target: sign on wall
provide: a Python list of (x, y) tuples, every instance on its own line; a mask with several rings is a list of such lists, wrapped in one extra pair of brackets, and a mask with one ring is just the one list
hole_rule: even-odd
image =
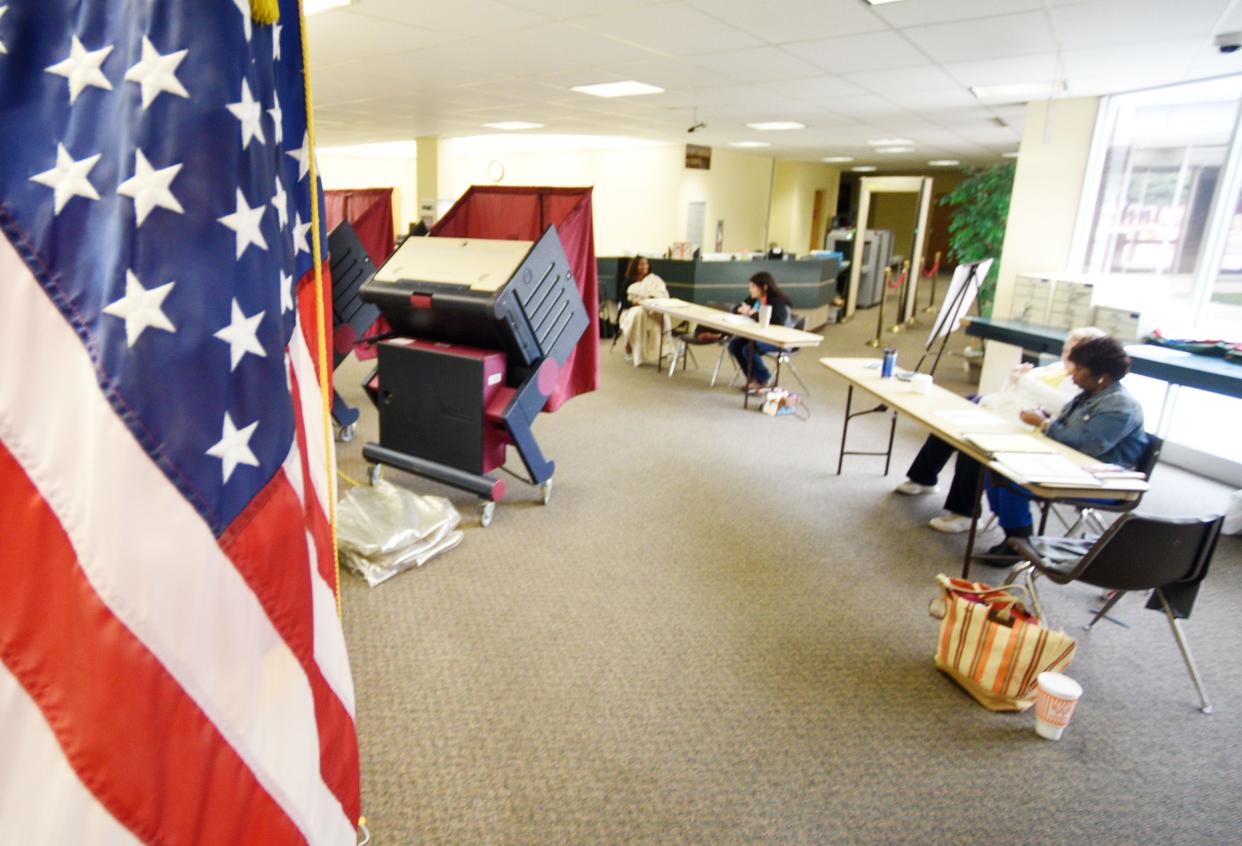
[(688, 169), (710, 169), (711, 159), (711, 146), (687, 144), (685, 152), (685, 167)]

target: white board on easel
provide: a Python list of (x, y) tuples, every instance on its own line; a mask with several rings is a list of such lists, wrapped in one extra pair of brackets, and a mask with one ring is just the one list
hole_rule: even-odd
[(964, 263), (957, 266), (936, 320), (933, 324), (926, 346), (929, 350), (937, 339), (948, 335), (960, 328), (962, 319), (966, 314), (978, 295), (982, 282), (987, 276), (995, 259), (989, 258), (974, 262)]

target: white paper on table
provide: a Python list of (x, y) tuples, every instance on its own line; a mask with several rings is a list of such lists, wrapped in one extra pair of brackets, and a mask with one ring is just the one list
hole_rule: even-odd
[(937, 416), (957, 427), (1010, 425), (1010, 422), (986, 410), (974, 408), (976, 409), (962, 409), (937, 412)]
[(1103, 482), (1064, 455), (1057, 453), (1009, 453), (1003, 452), (994, 454), (994, 460), (1012, 471), (1023, 480), (1033, 483), (1079, 487), (1101, 486)]
[(721, 317), (721, 319), (727, 322), (737, 324), (746, 324), (754, 322), (748, 317), (736, 314), (726, 314)]

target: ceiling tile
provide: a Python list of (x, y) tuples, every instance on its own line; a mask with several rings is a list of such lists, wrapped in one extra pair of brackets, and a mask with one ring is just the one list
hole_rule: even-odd
[(920, 109), (969, 106), (980, 102), (963, 86), (959, 86), (955, 89), (949, 90), (923, 91), (889, 92), (885, 94), (886, 99), (901, 107), (918, 110)]
[(739, 29), (721, 22), (679, 2), (673, 2), (647, 7), (615, 10), (604, 14), (581, 19), (578, 23), (594, 31), (662, 52), (672, 57), (762, 45), (761, 41)]
[(1095, 76), (1116, 75), (1119, 68), (1127, 68), (1131, 64), (1136, 51), (1142, 51), (1145, 57), (1141, 67), (1133, 70), (1147, 72), (1156, 70), (1169, 71), (1179, 75), (1185, 72), (1205, 48), (1201, 39), (1190, 38), (1170, 41), (1150, 42), (1138, 45), (1085, 48), (1065, 51), (1062, 56), (1063, 76), (1069, 79)]
[(1220, 16), (1230, 4), (1226, 0), (1096, 0), (1092, 2), (1062, 7), (1050, 11), (1056, 36), (1063, 47), (1122, 45), (1140, 42), (1210, 34)]
[(986, 18), (963, 22), (907, 28), (902, 32), (936, 62), (941, 63), (1037, 53), (1056, 49), (1057, 44), (1045, 13), (1039, 12)]
[(1038, 10), (1043, 8), (1043, 0), (938, 0), (934, 2), (906, 2), (881, 5), (875, 8), (875, 13), (892, 25), (899, 28), (921, 25), (959, 21), (985, 17)]
[(754, 0), (689, 0), (690, 4), (703, 12), (755, 35), (772, 44), (884, 30), (887, 26), (870, 8), (856, 0), (785, 0), (779, 3), (761, 3)]
[(767, 83), (763, 87), (780, 97), (810, 100), (820, 102), (825, 102), (840, 96), (859, 95), (866, 93), (862, 88), (840, 77), (825, 75), (810, 78)]
[(936, 65), (924, 65), (917, 67), (868, 71), (845, 74), (845, 78), (868, 90), (886, 94), (896, 92), (915, 92), (935, 90), (956, 89), (963, 87)]
[(667, 90), (682, 90), (718, 86), (724, 83), (747, 81), (742, 77), (731, 73), (723, 73), (686, 61), (662, 58), (624, 65), (608, 66), (608, 70), (625, 79), (634, 79), (661, 87)]
[(836, 73), (917, 66), (927, 64), (927, 57), (899, 34), (889, 31), (839, 38), (784, 44), (784, 49), (828, 71)]
[(633, 8), (653, 5), (664, 0), (574, 0), (570, 3), (563, 0), (507, 0), (508, 4), (527, 11), (538, 13), (554, 20), (567, 20), (627, 8)]
[(694, 56), (695, 63), (711, 70), (744, 80), (759, 82), (798, 79), (814, 75), (819, 71), (818, 67), (775, 47), (760, 47)]
[(329, 15), (318, 15), (307, 18), (307, 30), (312, 69), (316, 71), (334, 65), (358, 60), (371, 51), (362, 51), (358, 45), (381, 45), (380, 52), (400, 52), (436, 43), (442, 36), (421, 28), (376, 19), (352, 13), (348, 10), (341, 10)]
[(953, 63), (945, 65), (943, 69), (965, 86), (979, 86), (1042, 82), (1050, 82), (1056, 73), (1056, 57), (1054, 53), (1044, 54), (980, 61)]
[[(449, 33), (463, 37), (474, 37), (499, 32), (507, 32), (548, 22), (547, 16), (516, 8), (498, 0), (454, 0), (450, 3), (409, 2), (405, 0), (366, 0), (350, 13), (416, 26), (431, 31)], [(340, 12), (331, 12), (322, 16), (323, 21), (332, 21)]]

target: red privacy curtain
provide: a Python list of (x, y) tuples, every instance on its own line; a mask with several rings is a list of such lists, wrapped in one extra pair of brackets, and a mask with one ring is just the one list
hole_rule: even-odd
[(327, 228), (330, 233), (342, 220), (349, 220), (376, 267), (381, 266), (393, 252), (395, 241), (392, 210), (393, 188), (371, 188), (364, 189), (326, 190), (324, 194)]
[(548, 401), (547, 410), (554, 411), (570, 397), (596, 389), (598, 384), (599, 341), (598, 318), (598, 281), (593, 239), (592, 189), (512, 186), (472, 186), (433, 228), (430, 234), (437, 236), (536, 241), (548, 225), (555, 225), (589, 316), (590, 324), (560, 373), (559, 386)]
[[(393, 225), (393, 188), (372, 188), (364, 189), (324, 190), (325, 214), (329, 233), (344, 219), (350, 222), (374, 265), (378, 268), (390, 257), (395, 247), (395, 238)], [(360, 344), (355, 347), (355, 353), (360, 360), (375, 358), (377, 353), (373, 344)], [(387, 330), (387, 325), (381, 317), (377, 324), (383, 323), (382, 328)], [(381, 329), (378, 324), (373, 329)]]

